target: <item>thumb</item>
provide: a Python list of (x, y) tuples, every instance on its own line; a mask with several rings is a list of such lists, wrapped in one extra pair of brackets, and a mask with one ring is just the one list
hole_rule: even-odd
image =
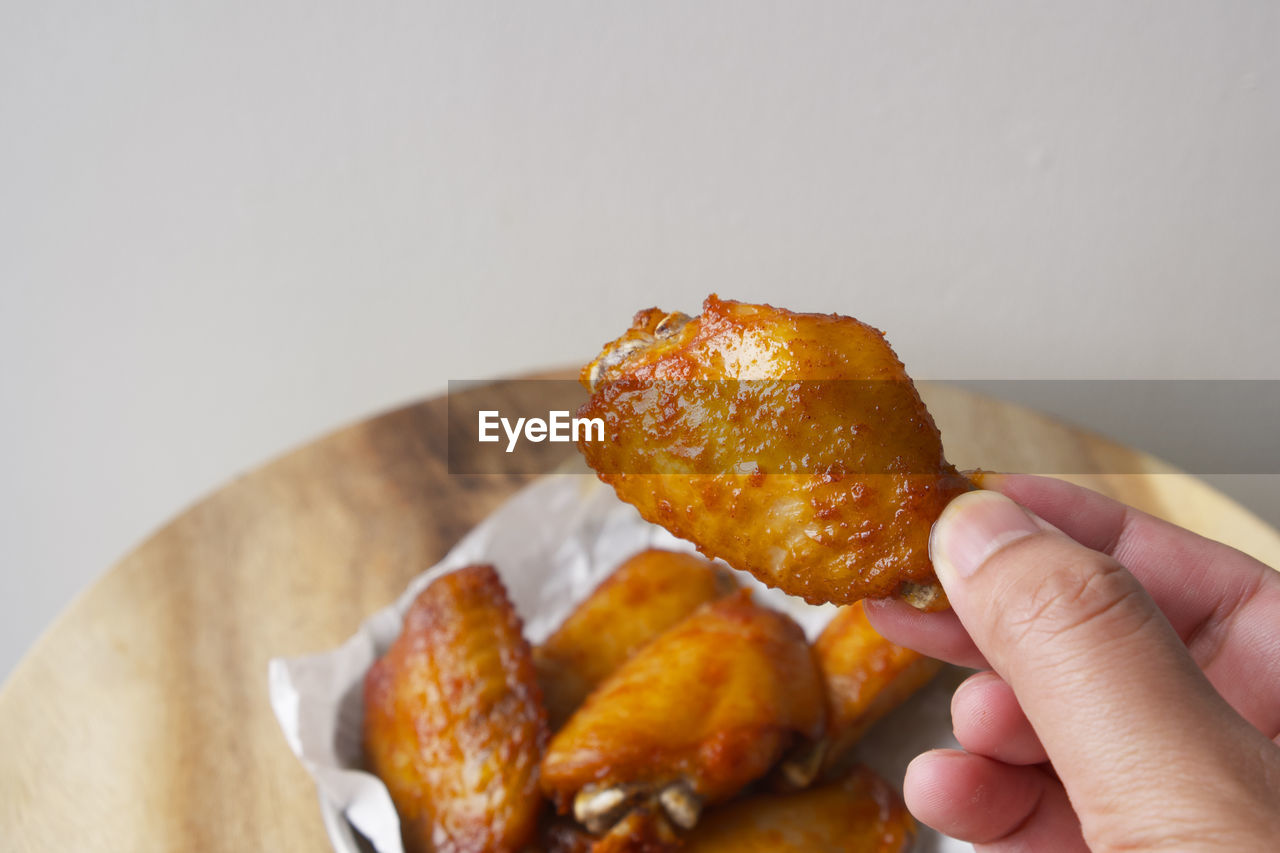
[(1176, 745), (1180, 767), (1225, 767), (1241, 759), (1241, 727), (1246, 725), (1211, 687), (1156, 604), (1134, 577), (1111, 557), (1082, 546), (997, 492), (975, 491), (955, 498), (935, 524), (929, 546), (936, 571), (956, 614), (988, 661), (1010, 686), (1040, 739), (1088, 832), (1091, 815), (1101, 820), (1146, 802), (1160, 805), (1159, 814), (1179, 802), (1205, 804), (1204, 776), (1170, 772), (1170, 745)]

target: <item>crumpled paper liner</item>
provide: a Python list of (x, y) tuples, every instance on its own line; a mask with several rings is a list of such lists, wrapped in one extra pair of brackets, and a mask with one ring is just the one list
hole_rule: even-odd
[[(321, 654), (271, 660), (269, 667), (270, 701), (287, 741), (317, 785), (323, 817), (336, 851), (354, 853), (359, 850), (350, 830), (353, 826), (380, 853), (403, 853), (398, 820), (387, 789), (378, 778), (361, 770), (362, 683), (366, 671), (400, 633), (403, 614), (416, 595), (436, 577), (474, 563), (495, 564), (520, 615), (531, 643), (541, 642), (622, 560), (650, 546), (693, 552), (694, 546), (645, 521), (594, 477), (567, 474), (542, 478), (522, 490), (472, 530), (440, 562), (415, 578), (395, 603), (371, 615), (344, 645)], [(917, 754), (931, 747), (956, 747), (950, 728), (949, 695), (964, 673), (949, 669), (868, 734), (858, 748), (863, 761), (899, 786), (907, 763)], [(835, 610), (830, 605), (817, 607), (765, 587), (743, 573), (735, 573), (762, 603), (790, 614), (814, 638)], [(922, 827), (916, 850), (959, 851), (969, 847)]]

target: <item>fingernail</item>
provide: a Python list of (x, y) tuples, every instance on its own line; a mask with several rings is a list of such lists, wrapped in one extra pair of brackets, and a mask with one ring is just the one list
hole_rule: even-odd
[(1000, 493), (980, 490), (963, 494), (949, 504), (932, 528), (929, 546), (930, 556), (944, 589), (958, 578), (970, 577), (996, 551), (1012, 542), (1041, 530), (1032, 517), (1018, 505)]

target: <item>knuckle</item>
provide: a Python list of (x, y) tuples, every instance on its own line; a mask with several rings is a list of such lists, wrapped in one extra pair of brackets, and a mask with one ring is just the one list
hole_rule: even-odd
[(1020, 572), (1002, 593), (998, 606), (1003, 612), (998, 622), (1008, 642), (1015, 643), (1058, 641), (1084, 635), (1093, 640), (1120, 640), (1141, 629), (1150, 616), (1141, 587), (1120, 564), (1111, 559), (1075, 546), (1065, 549), (1057, 542), (1045, 542), (1051, 546), (1027, 562), (1026, 555), (1008, 555), (1034, 568)]

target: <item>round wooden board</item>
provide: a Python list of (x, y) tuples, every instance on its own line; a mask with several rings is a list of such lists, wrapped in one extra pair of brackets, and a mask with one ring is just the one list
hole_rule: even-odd
[[(327, 649), (343, 641), (366, 615), (390, 602), (413, 576), (436, 561), (459, 537), (529, 478), (526, 474), (457, 477), (448, 473), (445, 439), (448, 408), (438, 397), (352, 426), (230, 483), (167, 525), (77, 600), (27, 655), (0, 693), (0, 836), (8, 850), (324, 850), (328, 847), (312, 785), (276, 726), (267, 699), (267, 659)], [(1072, 479), (1280, 565), (1280, 534), (1222, 495), (1148, 457), (1026, 410), (943, 386), (924, 385), (921, 389), (943, 432), (950, 458), (959, 466), (1012, 470), (1056, 465)]]

